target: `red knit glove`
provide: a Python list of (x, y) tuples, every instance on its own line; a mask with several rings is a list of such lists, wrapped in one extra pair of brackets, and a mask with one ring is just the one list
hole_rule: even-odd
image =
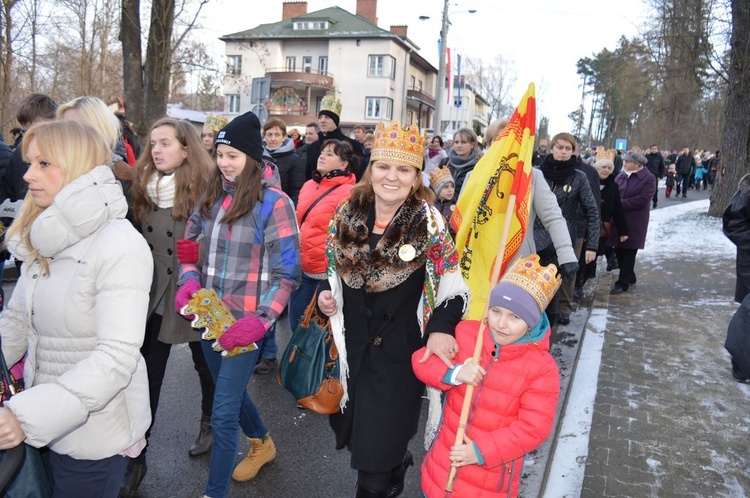
[(197, 242), (186, 239), (178, 239), (176, 245), (176, 249), (179, 263), (184, 264), (193, 264), (199, 262), (199, 245)]
[[(199, 281), (194, 279), (189, 279), (177, 290), (175, 297), (175, 310), (181, 315), (181, 309), (185, 307), (196, 292), (201, 289), (201, 285)], [(194, 315), (190, 315), (185, 317), (192, 320)]]
[(262, 321), (256, 315), (249, 315), (239, 320), (229, 327), (226, 332), (219, 337), (218, 342), (225, 350), (229, 351), (237, 347), (244, 346), (254, 343), (262, 339), (265, 334), (265, 328)]

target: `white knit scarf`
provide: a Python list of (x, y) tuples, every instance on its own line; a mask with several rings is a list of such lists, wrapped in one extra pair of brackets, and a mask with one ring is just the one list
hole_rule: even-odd
[(175, 183), (175, 178), (174, 174), (164, 175), (159, 175), (159, 173), (155, 173), (147, 184), (146, 188), (148, 196), (156, 203), (159, 208), (165, 209), (172, 208), (174, 200), (176, 188)]

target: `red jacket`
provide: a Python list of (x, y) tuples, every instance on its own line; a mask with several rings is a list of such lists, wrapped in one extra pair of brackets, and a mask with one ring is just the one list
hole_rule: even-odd
[[(449, 451), (454, 443), (464, 397), (466, 385), (453, 386), (442, 382), (448, 368), (434, 354), (424, 365), (417, 362), (424, 354), (424, 347), (413, 354), (412, 363), (416, 376), (428, 385), (446, 391), (446, 399), (439, 431), (421, 465), (421, 485), (426, 497), (475, 498), (517, 496), (524, 455), (540, 446), (552, 431), (560, 388), (558, 367), (549, 352), (550, 330), (546, 318), (530, 332), (532, 340), (500, 347), (498, 360), (493, 357), (496, 345), (488, 329), (485, 333), (481, 363), (487, 373), (481, 385), (475, 388), (473, 405), (468, 420), (466, 434), (478, 448), (485, 463), (458, 468), (452, 494), (447, 495), (444, 489), (450, 468)], [(461, 363), (472, 356), (480, 321), (462, 321), (455, 330), (460, 352), (454, 361)]]
[[(324, 178), (318, 183), (313, 180), (308, 180), (302, 187), (299, 193), (296, 211), (297, 220), (300, 225), (300, 247), (302, 263), (302, 271), (313, 275), (326, 273), (327, 265), (325, 250), (325, 241), (327, 230), (335, 209), (343, 199), (347, 197), (356, 182), (356, 177), (352, 174), (348, 176), (336, 176), (332, 178)], [(336, 189), (330, 192), (311, 209), (303, 224), (302, 218), (310, 206), (327, 191), (335, 185), (339, 185)]]

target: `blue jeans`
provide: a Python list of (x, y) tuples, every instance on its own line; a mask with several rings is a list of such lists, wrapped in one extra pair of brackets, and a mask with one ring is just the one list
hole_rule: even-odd
[(261, 358), (269, 360), (276, 360), (278, 348), (276, 340), (276, 323), (274, 323), (265, 334), (263, 339), (262, 344), (258, 344)]
[(209, 471), (209, 475), (204, 494), (213, 498), (221, 498), (227, 496), (231, 475), (235, 467), (238, 444), (239, 428), (247, 438), (261, 438), (268, 433), (259, 413), (246, 388), (259, 357), (260, 349), (229, 358), (224, 358), (212, 349), (212, 341), (200, 340), (207, 363), (215, 382), (215, 391), (211, 422), (214, 439)]
[(289, 303), (289, 319), (291, 331), (294, 332), (302, 317), (306, 308), (312, 299), (318, 285), (321, 281), (302, 274), (301, 284), (291, 295)]

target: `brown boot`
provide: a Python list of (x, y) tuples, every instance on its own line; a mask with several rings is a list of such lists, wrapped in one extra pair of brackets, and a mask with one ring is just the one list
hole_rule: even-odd
[(275, 458), (276, 454), (276, 448), (269, 434), (263, 438), (248, 438), (251, 447), (247, 457), (240, 462), (235, 468), (232, 475), (232, 479), (237, 482), (244, 482), (253, 479), (258, 473), (261, 467)]
[(210, 424), (211, 418), (210, 416), (202, 415), (200, 425), (200, 431), (194, 443), (189, 450), (189, 455), (192, 457), (199, 456), (209, 452), (212, 448), (213, 436)]

